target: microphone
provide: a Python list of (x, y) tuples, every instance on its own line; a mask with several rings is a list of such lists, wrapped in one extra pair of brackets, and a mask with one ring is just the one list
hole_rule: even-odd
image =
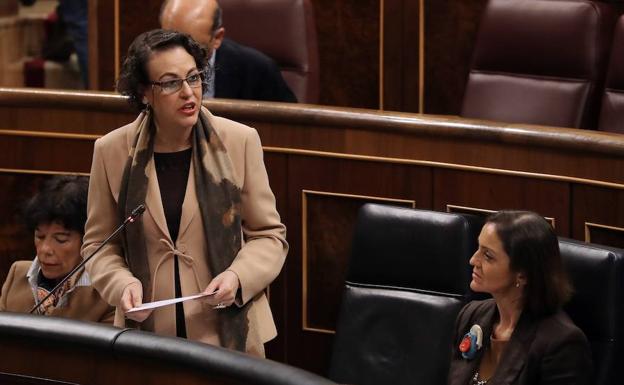
[(139, 204), (124, 221), (121, 225), (116, 228), (114, 232), (109, 235), (92, 253), (75, 267), (40, 301), (35, 303), (35, 306), (29, 311), (30, 315), (34, 312), (51, 296), (73, 275), (78, 271), (83, 268), (86, 263), (92, 258), (113, 238), (127, 226), (127, 224), (135, 222), (138, 217), (144, 213), (145, 209), (145, 205)]

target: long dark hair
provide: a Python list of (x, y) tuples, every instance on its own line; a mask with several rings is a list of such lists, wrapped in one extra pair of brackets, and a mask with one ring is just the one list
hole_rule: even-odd
[(525, 274), (527, 282), (524, 288), (524, 305), (525, 310), (536, 316), (550, 314), (558, 310), (570, 297), (572, 289), (562, 264), (557, 236), (549, 222), (535, 212), (503, 210), (496, 213), (487, 218), (486, 224), (494, 224), (496, 232), (502, 243), (505, 251), (510, 259), (510, 270), (514, 272), (521, 272)]

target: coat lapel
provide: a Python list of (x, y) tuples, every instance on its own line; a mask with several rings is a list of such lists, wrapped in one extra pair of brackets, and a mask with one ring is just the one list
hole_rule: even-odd
[(476, 358), (471, 360), (464, 359), (454, 364), (452, 368), (451, 373), (449, 380), (449, 385), (464, 385), (469, 384), (469, 381), (477, 370), (477, 365), (479, 361), (478, 357), (474, 357)]
[(497, 318), (495, 301), (491, 301), (487, 309), (474, 317), (469, 317), (460, 328), (463, 334), (459, 336), (461, 341), (464, 334), (468, 332), (473, 325), (478, 325), (482, 328), (483, 334), (483, 346), (478, 352), (475, 358), (471, 360), (461, 358), (459, 351), (459, 341), (456, 341), (455, 349), (460, 358), (459, 362), (456, 361), (453, 365), (449, 383), (451, 385), (463, 385), (468, 384), (470, 380), (478, 369), (478, 365), (485, 349), (489, 345), (493, 324)]
[(503, 353), (495, 374), (487, 384), (498, 385), (513, 384), (526, 364), (528, 353), (531, 343), (535, 336), (537, 324), (527, 313), (523, 313), (520, 318), (512, 335)]
[(171, 239), (168, 229), (160, 192), (153, 156), (146, 168), (146, 172), (148, 176), (148, 186), (145, 201), (145, 205), (152, 218), (153, 218), (158, 227), (169, 240)]
[(197, 200), (195, 188), (194, 166), (192, 161), (191, 161), (185, 195), (182, 207), (182, 211), (181, 215), (179, 232), (178, 239), (183, 238), (185, 232), (188, 228), (192, 220), (196, 214), (199, 210), (198, 200)]

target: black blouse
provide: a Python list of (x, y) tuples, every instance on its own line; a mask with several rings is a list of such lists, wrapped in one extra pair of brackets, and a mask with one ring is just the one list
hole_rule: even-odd
[[(177, 152), (167, 153), (154, 153), (154, 159), (161, 197), (167, 225), (172, 241), (175, 243), (178, 239), (182, 208), (187, 186), (192, 152), (192, 148), (189, 149)], [(183, 303), (176, 303), (176, 335), (183, 338), (187, 338), (184, 315)], [(181, 289), (179, 271), (179, 263), (177, 255), (174, 259), (174, 277), (175, 297), (181, 297)]]

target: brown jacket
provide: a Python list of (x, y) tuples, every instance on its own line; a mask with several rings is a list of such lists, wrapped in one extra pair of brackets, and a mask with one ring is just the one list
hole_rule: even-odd
[[(56, 308), (52, 311), (51, 316), (61, 317), (74, 319), (112, 324), (114, 316), (114, 308), (106, 303), (92, 286), (78, 286), (69, 294), (67, 306)], [(11, 267), (2, 289), (0, 300), (0, 311), (10, 311), (15, 312), (28, 313), (35, 304), (33, 292), (27, 277), (32, 261), (17, 261)]]
[[(232, 163), (235, 182), (241, 189), (242, 209), (242, 229), (245, 242), (230, 268), (240, 279), (241, 304), (254, 301), (249, 313), (249, 341), (255, 332), (255, 340), (265, 342), (276, 336), (276, 329), (264, 290), (278, 275), (283, 265), (288, 248), (285, 238), (285, 229), (276, 210), (275, 199), (268, 182), (259, 136), (254, 129), (226, 119), (213, 116), (204, 108), (204, 112), (223, 142)], [(173, 255), (179, 255), (182, 296), (187, 296), (204, 291), (212, 277), (206, 259), (207, 241), (204, 236), (201, 217), (194, 187), (195, 183), (192, 163), (189, 175), (189, 180), (183, 204), (178, 239), (174, 245), (169, 234), (162, 204), (153, 158), (146, 167), (149, 179), (145, 204), (146, 210), (138, 224), (144, 226), (154, 298), (144, 298), (144, 302), (174, 298)], [(135, 121), (108, 134), (96, 141), (91, 172), (88, 205), (88, 217), (82, 253), (84, 257), (89, 254), (118, 226), (117, 204), (124, 167), (140, 120), (140, 116)], [(127, 268), (119, 240), (113, 240), (86, 266), (94, 285), (110, 303), (118, 305), (123, 290), (128, 284), (138, 281)], [(200, 300), (184, 302), (187, 333), (189, 339), (219, 345), (216, 327), (216, 311)], [(157, 308), (153, 313), (155, 333), (175, 336), (175, 306)], [(122, 312), (118, 307), (114, 325), (121, 326), (125, 324)], [(247, 345), (247, 351), (262, 351), (262, 347)]]
[[(561, 311), (553, 315), (539, 319), (532, 318), (527, 314), (523, 314), (503, 352), (498, 366), (492, 378), (488, 381), (488, 385), (547, 385), (591, 385), (592, 365), (590, 347), (584, 334), (569, 318), (564, 312)], [(448, 379), (448, 385), (468, 385), (470, 379), (478, 369), (484, 348), (479, 351), (473, 360), (463, 359), (459, 351), (459, 345), (464, 335), (477, 323), (483, 330), (483, 347), (488, 346), (494, 323), (498, 318), (496, 305), (493, 299), (482, 301), (474, 301), (467, 304), (458, 315), (451, 362)]]

